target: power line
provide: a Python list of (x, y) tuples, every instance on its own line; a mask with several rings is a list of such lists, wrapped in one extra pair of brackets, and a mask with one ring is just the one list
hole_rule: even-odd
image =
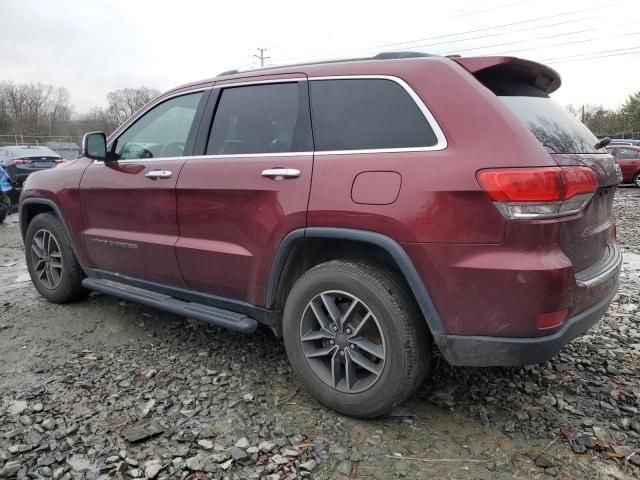
[[(502, 55), (522, 52), (534, 50), (540, 50), (548, 48), (586, 43), (595, 41), (601, 39), (598, 37), (592, 37), (587, 39), (582, 39), (571, 41), (567, 41), (545, 45), (531, 47), (513, 50), (493, 52), (484, 53), (483, 55)], [(617, 38), (627, 36), (636, 35), (640, 34), (640, 32), (631, 32), (627, 33), (614, 35), (612, 35), (607, 38)], [(448, 55), (457, 53), (460, 51), (452, 51), (443, 55)], [(539, 40), (537, 39), (532, 39), (532, 41)], [(586, 31), (592, 31), (591, 29)]]
[[(610, 4), (594, 7), (587, 9), (579, 9), (553, 15), (543, 16), (525, 20), (464, 31), (412, 40), (378, 45), (370, 47), (337, 51), (316, 56), (328, 57), (333, 55), (337, 56), (349, 53), (364, 52), (391, 47), (403, 46), (399, 48), (391, 48), (392, 51), (404, 48), (417, 48), (434, 46), (436, 44), (430, 43), (415, 45), (409, 45), (421, 42), (443, 39), (451, 37), (489, 31), (532, 23), (577, 14), (583, 13), (610, 7), (619, 3), (610, 3)], [(568, 23), (572, 23), (591, 19), (592, 17), (578, 20), (570, 20), (566, 22), (559, 22), (554, 24), (537, 26), (531, 29), (548, 27)], [(460, 38), (439, 43), (439, 44), (460, 42), (481, 38), (483, 36)], [(305, 58), (300, 56), (294, 57), (286, 57), (280, 61), (284, 62)], [(491, 35), (495, 36), (509, 34), (515, 32), (499, 32)]]
[[(597, 10), (610, 7), (617, 4), (615, 3), (596, 7), (588, 9), (580, 9), (553, 15), (546, 16), (499, 25), (461, 32), (430, 37), (409, 41), (388, 44), (378, 45), (377, 48), (391, 47), (401, 45), (406, 45), (410, 43), (422, 42), (423, 41), (435, 40), (452, 36), (463, 35), (485, 31), (531, 23), (543, 20), (553, 19), (559, 17)], [(422, 46), (421, 45), (415, 46), (415, 45), (410, 48)]]
[(456, 49), (455, 52), (456, 53), (495, 47), (515, 44), (547, 39), (552, 38), (562, 37), (575, 34), (591, 32), (594, 29), (585, 29), (576, 31), (557, 34), (539, 37), (532, 39), (528, 39), (512, 41), (498, 44), (488, 45), (481, 46), (462, 49)]
[[(627, 47), (627, 48), (607, 50), (596, 52), (592, 52), (584, 54), (557, 57), (549, 58), (541, 60), (543, 62), (548, 63), (561, 60), (568, 59), (582, 59), (578, 57), (589, 57), (595, 55), (605, 54), (609, 54), (621, 52), (625, 52), (629, 50), (635, 50), (640, 48), (640, 44), (639, 46)], [(634, 51), (629, 53), (635, 53)]]
[[(593, 19), (598, 18), (597, 16), (583, 18), (570, 20), (550, 24), (538, 25), (519, 29), (515, 31), (501, 32), (460, 39), (450, 40), (442, 42), (433, 43), (422, 45), (423, 46), (438, 46), (453, 43), (457, 43), (465, 41), (481, 39), (505, 35), (520, 33), (525, 31), (529, 31), (570, 24)], [(422, 46), (420, 45), (416, 46), (412, 46), (411, 48), (417, 48)]]
[(640, 54), (640, 49), (628, 52), (613, 54), (596, 56), (583, 58), (573, 58), (569, 57), (565, 60), (549, 61), (544, 63), (553, 64), (562, 63), (566, 63), (576, 61), (592, 60), (596, 59), (613, 57), (629, 55)]

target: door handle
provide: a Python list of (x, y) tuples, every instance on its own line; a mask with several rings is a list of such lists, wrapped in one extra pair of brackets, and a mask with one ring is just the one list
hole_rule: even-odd
[(145, 177), (155, 180), (167, 178), (169, 178), (172, 176), (172, 172), (167, 170), (152, 170), (145, 174)]
[(272, 178), (278, 180), (289, 178), (298, 178), (301, 174), (300, 170), (296, 169), (288, 168), (273, 168), (271, 169), (267, 169), (263, 170), (261, 174), (263, 177)]

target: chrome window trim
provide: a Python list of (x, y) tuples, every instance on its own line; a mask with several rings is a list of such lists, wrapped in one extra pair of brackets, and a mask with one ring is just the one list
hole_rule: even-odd
[[(174, 157), (144, 158), (140, 159), (130, 159), (113, 161), (119, 164), (130, 163), (139, 163), (155, 161), (157, 162), (161, 161), (192, 160), (215, 159), (238, 158), (278, 157), (310, 156), (314, 155), (314, 151), (308, 151), (304, 152), (293, 152), (271, 153), (243, 154), (217, 155), (198, 155)], [(96, 160), (95, 159), (94, 164), (102, 164), (105, 162)]]
[(221, 89), (233, 87), (259, 85), (263, 84), (280, 83), (291, 83), (303, 81), (307, 80), (307, 76), (302, 76), (300, 77), (283, 78), (253, 81), (248, 79), (244, 82), (241, 81), (227, 84), (220, 83), (216, 83), (213, 88)]
[[(283, 157), (313, 155), (317, 156), (359, 154), (394, 153), (436, 151), (445, 150), (448, 146), (448, 142), (441, 128), (432, 113), (413, 89), (405, 81), (398, 77), (387, 75), (339, 75), (335, 76), (300, 77), (282, 78), (254, 81), (249, 79), (228, 84), (215, 84), (208, 87), (202, 87), (182, 92), (178, 92), (152, 104), (137, 114), (128, 122), (115, 131), (110, 138), (118, 136), (140, 117), (159, 104), (178, 96), (215, 89), (277, 83), (286, 83), (304, 81), (340, 80), (361, 79), (380, 79), (393, 81), (399, 85), (407, 92), (418, 107), (435, 134), (437, 142), (434, 146), (419, 147), (340, 150), (296, 152), (215, 155), (206, 155), (171, 157), (164, 157), (145, 159), (136, 159), (118, 160), (118, 163), (135, 163), (155, 161), (168, 161), (196, 159), (246, 158), (269, 157)], [(103, 164), (104, 162), (95, 160), (93, 164)], [(110, 140), (107, 147), (111, 146)]]
[(437, 151), (446, 149), (448, 145), (447, 139), (437, 121), (426, 105), (413, 89), (412, 87), (399, 77), (387, 75), (339, 75), (335, 76), (325, 76), (309, 77), (309, 81), (336, 80), (369, 79), (379, 79), (393, 81), (402, 87), (409, 95), (419, 108), (436, 137), (436, 144), (432, 146), (420, 147), (387, 148), (371, 149), (336, 150), (330, 151), (315, 151), (315, 155), (334, 155), (355, 154), (378, 153), (414, 152), (433, 151)]

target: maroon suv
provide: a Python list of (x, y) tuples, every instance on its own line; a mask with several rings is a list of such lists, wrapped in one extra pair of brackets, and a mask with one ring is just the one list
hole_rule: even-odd
[(544, 65), (510, 57), (447, 58), (414, 54), (382, 54), (373, 58), (236, 72), (179, 87), (157, 98), (106, 139), (102, 133), (85, 134), (83, 158), (29, 177), (22, 193), (20, 219), (30, 274), (38, 291), (51, 302), (66, 302), (96, 290), (238, 331), (253, 332), (262, 323), (282, 337), (296, 376), (320, 401), (341, 412), (360, 417), (379, 416), (406, 399), (422, 383), (435, 348), (454, 366), (525, 365), (545, 361), (602, 317), (616, 291), (621, 258), (612, 217), (612, 202), (621, 174), (612, 156), (584, 126), (548, 97), (560, 86), (559, 74)]

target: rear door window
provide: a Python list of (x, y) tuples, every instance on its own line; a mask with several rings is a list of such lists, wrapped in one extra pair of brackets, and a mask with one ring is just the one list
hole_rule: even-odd
[[(226, 88), (222, 90), (214, 118), (206, 151), (207, 155), (237, 155), (278, 153), (311, 151), (311, 142), (308, 113), (308, 106), (301, 104), (300, 85), (295, 83), (277, 83)], [(303, 117), (306, 111), (306, 122)]]
[(320, 79), (310, 81), (310, 88), (315, 146), (315, 151), (333, 151), (430, 147), (436, 145), (438, 141), (436, 135), (419, 107), (406, 90), (396, 82), (388, 79)]

